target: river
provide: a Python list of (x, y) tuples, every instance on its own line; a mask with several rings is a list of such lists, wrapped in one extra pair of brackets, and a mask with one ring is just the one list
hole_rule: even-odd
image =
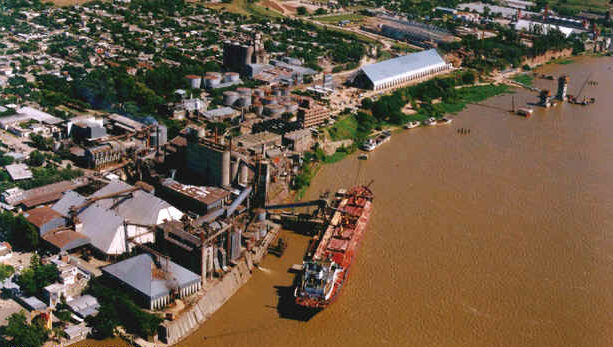
[[(613, 140), (613, 98), (608, 94), (613, 88), (612, 58), (575, 58), (572, 65), (546, 65), (538, 71), (556, 76), (567, 72), (571, 78), (569, 93), (575, 94), (588, 76), (600, 84), (585, 87), (584, 94), (597, 98), (597, 104), (587, 107), (563, 104), (547, 110), (537, 108), (530, 119), (510, 115), (511, 95), (498, 96), (456, 115), (451, 125), (414, 129), (394, 134), (390, 142), (377, 149), (367, 161), (358, 161), (355, 156), (323, 168), (307, 193), (313, 198), (322, 192), (374, 180), (375, 208), (369, 231), (365, 237), (347, 285), (338, 301), (307, 322), (279, 317), (277, 292), (286, 293), (294, 277), (287, 270), (294, 263), (299, 263), (308, 238), (285, 231), (290, 246), (283, 258), (267, 257), (260, 272), (194, 334), (178, 346), (383, 346), (592, 346), (613, 346), (613, 235)], [(536, 100), (536, 94), (521, 90), (513, 94), (518, 106)], [(535, 80), (536, 86), (555, 89), (556, 81)], [(112, 345), (88, 340), (78, 346)], [(459, 128), (471, 129), (467, 136), (456, 133)]]

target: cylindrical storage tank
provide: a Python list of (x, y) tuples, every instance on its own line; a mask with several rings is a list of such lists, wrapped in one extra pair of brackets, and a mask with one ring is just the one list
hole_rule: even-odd
[(251, 106), (251, 96), (240, 96), (238, 100), (237, 101), (237, 106), (242, 107), (247, 107)]
[(262, 227), (262, 229), (260, 231), (260, 238), (262, 239), (266, 236), (267, 232), (267, 228), (266, 227)]
[(222, 186), (229, 186), (230, 184), (230, 152), (228, 151), (224, 151), (222, 155), (221, 180), (220, 178), (220, 181)]
[(186, 78), (188, 81), (190, 88), (195, 89), (197, 89), (201, 87), (202, 80), (201, 76), (193, 75), (187, 75)]
[(242, 96), (251, 96), (252, 94), (252, 89), (248, 88), (240, 87), (242, 88), (237, 88), (236, 91), (237, 92)]
[(229, 72), (224, 75), (224, 82), (236, 82), (239, 80), (240, 76), (238, 73), (234, 72)]
[(237, 178), (238, 172), (238, 168), (239, 170), (240, 161), (239, 160), (231, 162), (231, 175), (232, 181), (236, 176)]
[(254, 89), (253, 91), (253, 95), (260, 97), (264, 97), (265, 95), (265, 91), (262, 89)]
[(197, 136), (200, 138), (205, 138), (206, 135), (206, 131), (204, 127), (201, 127), (197, 128)]
[(254, 105), (254, 112), (257, 114), (255, 115), (261, 116), (263, 113), (263, 105), (261, 103), (257, 103), (255, 104)]
[(221, 75), (218, 73), (207, 73), (205, 77), (205, 78), (209, 83), (210, 88), (216, 88), (221, 82)]
[(245, 164), (244, 164), (240, 167), (239, 180), (239, 184), (246, 185), (248, 182), (248, 166)]
[(282, 105), (285, 107), (285, 112), (288, 112), (294, 114), (298, 112), (298, 104), (296, 103), (291, 102), (287, 102)]
[(272, 105), (268, 105), (264, 106), (264, 114), (271, 117), (279, 116), (285, 111), (285, 107), (281, 105), (278, 105), (274, 104)]
[(223, 104), (227, 106), (232, 106), (236, 103), (239, 98), (239, 94), (233, 91), (226, 91), (224, 92), (223, 93)]
[(261, 101), (263, 105), (268, 105), (277, 104), (278, 101), (277, 98), (270, 96), (265, 97), (261, 98)]
[(203, 84), (204, 88), (212, 88), (213, 84), (213, 82), (211, 82), (217, 78), (215, 76), (207, 75), (203, 77)]

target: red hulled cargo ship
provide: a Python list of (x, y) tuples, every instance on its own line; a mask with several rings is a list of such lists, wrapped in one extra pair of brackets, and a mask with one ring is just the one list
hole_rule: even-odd
[(338, 296), (344, 283), (348, 278), (349, 269), (355, 258), (359, 244), (367, 228), (372, 208), (373, 194), (367, 186), (356, 186), (345, 192), (340, 190), (331, 206), (332, 216), (325, 230), (315, 245), (317, 247), (312, 256), (304, 261), (302, 271), (294, 292), (296, 303), (301, 306), (313, 309), (323, 309), (333, 302)]

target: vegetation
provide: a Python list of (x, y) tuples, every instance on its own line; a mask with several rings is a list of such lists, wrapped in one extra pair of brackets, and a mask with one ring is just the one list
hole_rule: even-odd
[(7, 211), (0, 212), (0, 236), (4, 239), (9, 241), (14, 249), (17, 250), (29, 251), (34, 250), (38, 247), (39, 241), (39, 234), (35, 227), (27, 221), (23, 215), (16, 216)]
[(365, 16), (357, 14), (342, 14), (340, 15), (331, 15), (319, 17), (316, 17), (315, 20), (316, 20), (323, 23), (338, 24), (339, 22), (347, 20), (356, 23), (361, 22), (365, 17)]
[(528, 74), (518, 74), (514, 76), (513, 77), (512, 79), (517, 82), (521, 83), (528, 86), (531, 86), (533, 82), (534, 78), (534, 77)]
[(3, 281), (8, 278), (14, 274), (15, 270), (12, 266), (5, 264), (0, 264), (0, 281)]
[(17, 281), (20, 286), (22, 291), (28, 296), (32, 296), (41, 295), (43, 288), (55, 282), (59, 279), (59, 272), (56, 266), (52, 263), (44, 265), (41, 262), (40, 258), (36, 254), (32, 256), (30, 266), (21, 272)]
[(8, 324), (3, 330), (3, 334), (5, 337), (4, 345), (9, 346), (20, 346), (35, 347), (42, 346), (47, 340), (49, 336), (49, 331), (46, 329), (41, 321), (36, 319), (29, 324), (25, 312), (18, 312), (13, 314), (7, 318)]
[(456, 51), (462, 49), (472, 52), (471, 56), (463, 61), (463, 65), (470, 68), (473, 68), (481, 72), (487, 73), (497, 70), (503, 70), (510, 66), (515, 67), (521, 67), (524, 59), (541, 55), (550, 50), (554, 51), (569, 48), (573, 48), (574, 52), (577, 53), (583, 50), (583, 45), (578, 37), (572, 36), (568, 39), (560, 32), (556, 30), (552, 30), (543, 36), (537, 31), (532, 43), (532, 47), (528, 47), (521, 43), (520, 39), (520, 34), (515, 30), (499, 26), (495, 28), (500, 32), (498, 36), (481, 40), (475, 36), (468, 36), (463, 38), (461, 42), (456, 42), (442, 45), (441, 49), (448, 52)]
[(129, 333), (133, 333), (146, 338), (154, 334), (158, 326), (162, 321), (158, 316), (145, 312), (141, 309), (131, 300), (126, 292), (118, 289), (113, 288), (104, 284), (102, 279), (98, 278), (91, 281), (87, 290), (88, 293), (98, 298), (101, 305), (98, 316), (86, 318), (87, 323), (93, 327), (96, 338), (104, 339), (113, 336), (117, 326), (123, 326)]

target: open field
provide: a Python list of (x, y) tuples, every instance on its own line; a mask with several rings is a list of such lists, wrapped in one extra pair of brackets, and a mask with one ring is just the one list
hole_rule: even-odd
[(336, 24), (341, 21), (348, 20), (352, 22), (353, 23), (357, 23), (362, 22), (365, 16), (357, 14), (348, 13), (348, 14), (333, 15), (314, 17), (314, 20), (324, 23)]
[(207, 3), (204, 5), (210, 8), (220, 10), (224, 10), (233, 13), (244, 15), (264, 16), (273, 17), (280, 17), (283, 15), (276, 11), (271, 8), (262, 7), (259, 3), (250, 3), (246, 0), (234, 0), (230, 3)]
[(609, 7), (609, 2), (606, 0), (557, 0), (554, 5), (558, 5), (578, 10), (591, 11), (605, 12)]

